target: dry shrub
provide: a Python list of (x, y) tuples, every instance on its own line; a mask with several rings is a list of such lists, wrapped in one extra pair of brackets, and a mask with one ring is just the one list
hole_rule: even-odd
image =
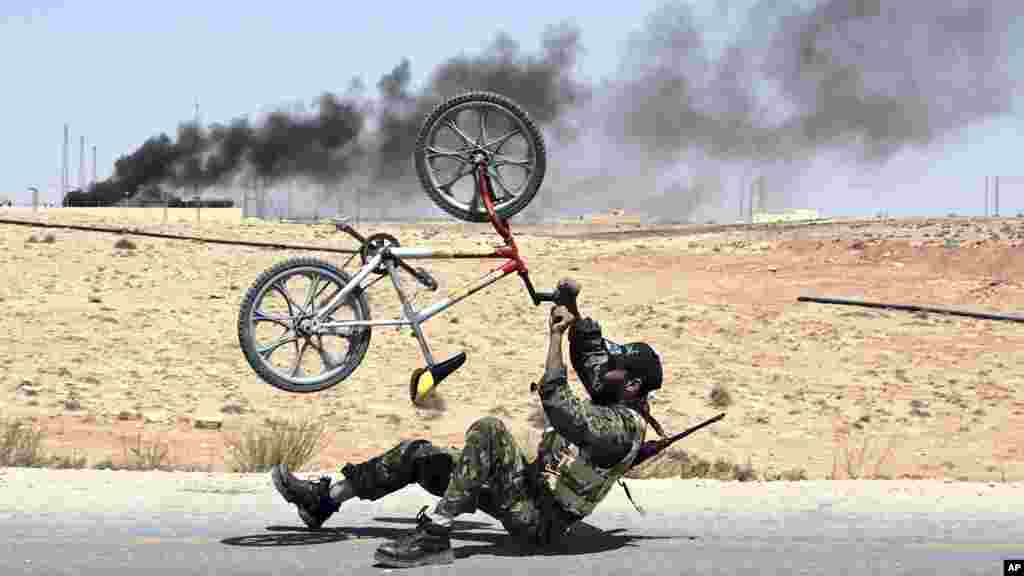
[(44, 467), (48, 460), (42, 450), (43, 431), (30, 423), (20, 420), (10, 420), (4, 419), (0, 424), (2, 426), (0, 442), (0, 466), (35, 467)]
[(123, 446), (130, 452), (130, 457), (126, 455), (126, 459), (130, 470), (170, 470), (171, 466), (167, 459), (169, 452), (169, 446), (167, 443), (158, 441), (148, 442), (143, 442), (141, 432), (136, 437), (136, 445), (128, 448), (126, 442), (123, 442)]
[(78, 456), (77, 451), (73, 451), (71, 455), (59, 456), (53, 456), (47, 464), (47, 468), (62, 469), (82, 469), (87, 467), (87, 458), (84, 456)]
[(95, 469), (126, 470), (134, 471), (155, 470), (169, 471), (174, 469), (168, 458), (170, 452), (169, 443), (156, 440), (151, 442), (143, 440), (142, 433), (136, 435), (135, 446), (129, 446), (127, 436), (121, 435), (122, 451), (122, 458), (120, 462), (115, 462), (110, 458), (98, 462), (94, 467)]
[(119, 249), (123, 249), (132, 250), (137, 248), (137, 245), (130, 239), (126, 237), (120, 237), (114, 245), (115, 248)]
[(626, 473), (625, 477), (633, 479), (681, 478), (685, 463), (689, 463), (690, 457), (684, 450), (676, 448), (669, 448), (657, 456), (637, 467), (633, 468)]
[(626, 477), (633, 479), (674, 478), (690, 479), (697, 478), (706, 478), (722, 480), (751, 481), (759, 478), (748, 459), (747, 465), (735, 464), (724, 458), (719, 458), (713, 461), (696, 456), (692, 456), (684, 450), (671, 448), (664, 451), (658, 456), (627, 472)]
[(321, 420), (312, 418), (296, 422), (289, 422), (278, 420), (267, 420), (263, 426), (251, 426), (243, 435), (226, 440), (233, 472), (266, 472), (276, 465), (283, 463), (294, 472), (302, 469), (324, 446), (326, 427)]
[(14, 420), (2, 419), (0, 423), (0, 466), (70, 469), (77, 469), (84, 468), (86, 464), (86, 457), (80, 457), (75, 453), (69, 456), (50, 456), (43, 451), (42, 442), (45, 435), (41, 428), (34, 426), (29, 422), (22, 420)]
[(804, 481), (808, 479), (806, 471), (804, 469), (794, 468), (779, 473), (773, 472), (766, 472), (763, 479), (766, 481)]
[(835, 480), (844, 479), (877, 479), (888, 478), (888, 476), (880, 474), (882, 466), (892, 453), (892, 446), (887, 444), (884, 450), (877, 450), (873, 459), (868, 457), (871, 450), (870, 436), (864, 435), (860, 446), (851, 446), (849, 432), (844, 432), (838, 442), (834, 455), (832, 472), (830, 479)]
[(729, 391), (723, 384), (715, 384), (710, 393), (710, 404), (715, 407), (720, 408), (725, 408), (733, 404), (733, 400)]

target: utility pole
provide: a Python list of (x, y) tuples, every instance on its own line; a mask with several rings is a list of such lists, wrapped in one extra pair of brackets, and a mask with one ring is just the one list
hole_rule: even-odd
[(97, 181), (97, 148), (94, 144), (92, 147), (92, 182), (94, 185)]
[[(193, 156), (197, 158), (200, 133), (199, 127), (200, 111), (198, 97), (195, 103), (195, 138), (193, 144)], [(198, 173), (194, 185), (194, 198), (196, 202), (196, 221), (197, 227), (200, 223), (200, 203), (198, 185)]]
[(988, 218), (989, 212), (989, 207), (988, 203), (989, 199), (989, 178), (986, 174), (984, 182), (984, 216)]
[(743, 203), (746, 199), (746, 188), (743, 184), (739, 184), (739, 221), (742, 221), (746, 219), (746, 211), (743, 207)]
[(69, 125), (65, 122), (64, 129), (62, 155), (61, 193), (61, 203), (63, 206), (69, 182), (69, 170), (68, 166), (69, 154)]
[(994, 203), (993, 201), (994, 209), (994, 216), (999, 218), (999, 176), (995, 176), (994, 179)]
[(80, 138), (80, 152), (79, 175), (79, 190), (83, 192), (85, 191), (85, 138), (83, 134)]
[(746, 218), (748, 223), (753, 224), (754, 220), (754, 215), (756, 212), (760, 202), (759, 191), (759, 176), (752, 176), (749, 185), (747, 201), (747, 211)]

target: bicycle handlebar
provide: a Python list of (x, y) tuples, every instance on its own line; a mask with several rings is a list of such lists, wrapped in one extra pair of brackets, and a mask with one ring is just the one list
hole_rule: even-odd
[(555, 302), (556, 292), (536, 292), (527, 272), (521, 269), (519, 274), (529, 294), (535, 305), (539, 305), (544, 302)]

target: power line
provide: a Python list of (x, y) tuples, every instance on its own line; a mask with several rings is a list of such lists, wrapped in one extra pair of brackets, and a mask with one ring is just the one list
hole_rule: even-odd
[(86, 231), (169, 239), (195, 241), (204, 243), (234, 245), (287, 250), (313, 251), (348, 254), (359, 254), (359, 250), (284, 244), (219, 239), (141, 231), (127, 228), (108, 228), (91, 226), (43, 223), (9, 219), (0, 219), (0, 224), (18, 225), (23, 226)]

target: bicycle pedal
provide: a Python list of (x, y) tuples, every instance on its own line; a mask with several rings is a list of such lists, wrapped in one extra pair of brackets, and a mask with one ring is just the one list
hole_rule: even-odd
[(439, 286), (435, 278), (424, 268), (421, 267), (416, 269), (418, 275), (418, 279), (425, 287), (431, 291), (436, 291)]
[(467, 356), (465, 352), (461, 352), (448, 359), (427, 368), (418, 368), (413, 372), (410, 382), (410, 400), (417, 405), (427, 398), (444, 379), (464, 364)]

